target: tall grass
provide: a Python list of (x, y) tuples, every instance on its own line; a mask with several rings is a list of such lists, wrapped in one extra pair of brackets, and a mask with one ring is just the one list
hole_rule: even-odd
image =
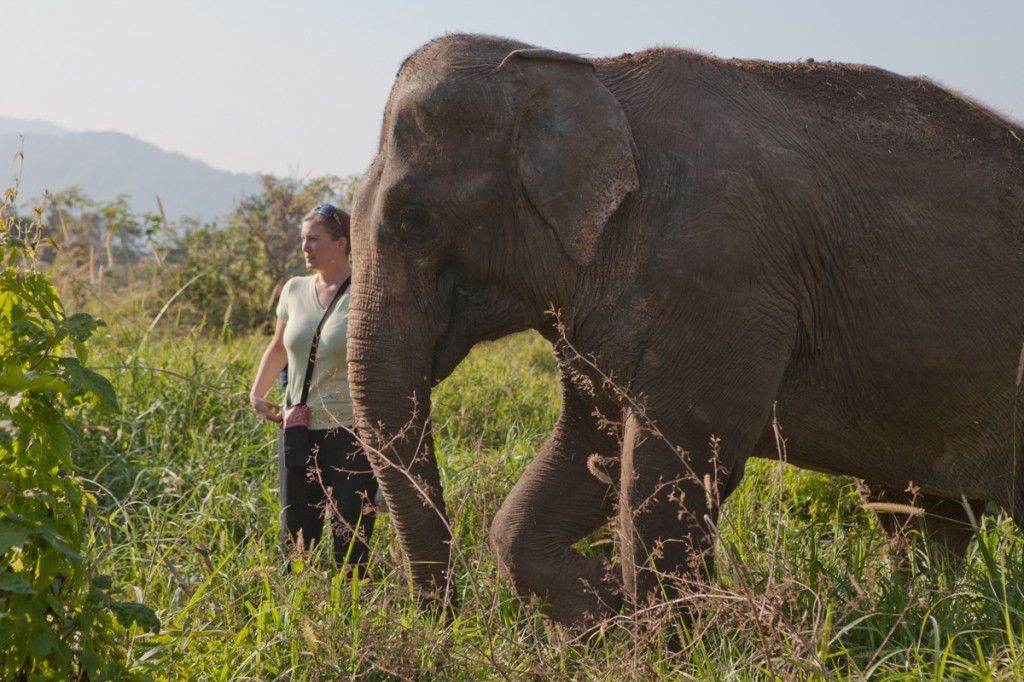
[[(352, 582), (331, 569), (325, 550), (300, 574), (281, 574), (274, 430), (248, 411), (245, 397), (265, 337), (221, 338), (156, 329), (151, 334), (122, 308), (94, 356), (116, 385), (125, 412), (115, 417), (83, 417), (76, 465), (101, 496), (91, 539), (108, 572), (159, 613), (164, 625), (161, 634), (135, 633), (131, 652), (136, 665), (165, 680), (492, 679), (872, 679), (1024, 679), (1024, 565), (1021, 533), (1004, 515), (987, 518), (963, 565), (937, 565), (919, 543), (916, 562), (904, 563), (860, 503), (851, 479), (825, 477), (766, 460), (751, 461), (745, 481), (725, 505), (718, 528), (719, 565), (714, 580), (692, 597), (701, 615), (689, 628), (670, 621), (663, 629), (644, 628), (628, 617), (611, 623), (601, 644), (582, 645), (544, 620), (532, 605), (521, 603), (499, 577), (486, 543), (489, 523), (508, 490), (544, 439), (557, 417), (558, 383), (550, 350), (535, 334), (523, 334), (479, 347), (436, 392), (434, 414), (437, 449), (458, 548), (461, 608), (449, 624), (422, 613), (411, 596), (389, 516), (378, 520), (370, 579)], [(610, 531), (588, 539), (587, 551), (614, 554)], [(664, 647), (663, 636), (681, 631), (681, 650)], [(145, 369), (164, 368), (195, 381)]]

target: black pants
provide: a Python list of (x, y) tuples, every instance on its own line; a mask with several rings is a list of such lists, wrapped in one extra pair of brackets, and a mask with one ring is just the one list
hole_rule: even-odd
[(320, 541), (326, 517), (330, 519), (333, 536), (333, 554), (336, 565), (364, 566), (368, 559), (368, 543), (375, 521), (373, 501), (378, 486), (368, 459), (349, 431), (344, 429), (332, 429), (327, 431), (313, 430), (309, 432), (311, 454), (305, 466), (285, 467), (283, 449), (283, 431), (278, 443), (278, 465), (282, 512), (282, 526), (283, 546), (286, 553), (296, 542), (301, 531), (303, 546), (307, 549)]

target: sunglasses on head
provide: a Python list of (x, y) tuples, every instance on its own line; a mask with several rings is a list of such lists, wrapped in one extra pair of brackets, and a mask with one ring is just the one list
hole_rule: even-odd
[(329, 219), (333, 218), (339, 213), (335, 206), (329, 203), (320, 203), (312, 210), (322, 216)]

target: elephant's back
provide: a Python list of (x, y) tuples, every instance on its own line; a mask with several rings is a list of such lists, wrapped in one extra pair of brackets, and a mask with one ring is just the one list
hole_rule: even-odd
[(966, 167), (982, 163), (1020, 181), (1024, 180), (1024, 129), (1004, 116), (960, 94), (941, 87), (926, 78), (904, 76), (872, 66), (812, 61), (784, 63), (744, 60), (719, 61), (719, 73), (741, 89), (758, 91), (763, 98), (779, 100), (789, 118), (804, 126), (816, 122), (838, 135), (851, 134), (863, 146), (884, 148), (894, 155), (932, 155)]

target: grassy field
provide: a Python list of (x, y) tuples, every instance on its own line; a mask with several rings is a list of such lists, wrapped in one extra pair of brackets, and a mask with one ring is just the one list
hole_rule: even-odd
[[(434, 412), (437, 446), (457, 541), (462, 608), (448, 626), (421, 613), (411, 596), (389, 517), (381, 517), (375, 537), (372, 579), (351, 583), (329, 568), (326, 552), (305, 571), (284, 577), (279, 568), (274, 429), (248, 411), (246, 395), (265, 337), (211, 339), (179, 331), (164, 318), (154, 328), (114, 316), (94, 346), (92, 364), (107, 367), (124, 410), (120, 416), (84, 416), (75, 464), (101, 499), (93, 524), (92, 551), (132, 598), (155, 608), (163, 623), (160, 634), (133, 632), (132, 662), (158, 679), (234, 680), (425, 679), (429, 680), (560, 679), (601, 680), (663, 679), (1024, 680), (1024, 569), (1021, 534), (1005, 516), (988, 517), (963, 566), (936, 566), (918, 544), (919, 562), (903, 568), (870, 514), (861, 508), (852, 479), (825, 477), (766, 460), (753, 460), (743, 485), (727, 502), (719, 526), (719, 564), (714, 581), (692, 599), (702, 615), (682, 633), (682, 651), (670, 652), (663, 640), (678, 624), (650, 629), (626, 616), (610, 624), (601, 644), (576, 643), (515, 598), (497, 572), (486, 541), (490, 519), (518, 475), (544, 439), (557, 415), (558, 385), (550, 349), (537, 335), (523, 334), (479, 347), (437, 391)], [(584, 550), (614, 556), (613, 529), (586, 540)]]

